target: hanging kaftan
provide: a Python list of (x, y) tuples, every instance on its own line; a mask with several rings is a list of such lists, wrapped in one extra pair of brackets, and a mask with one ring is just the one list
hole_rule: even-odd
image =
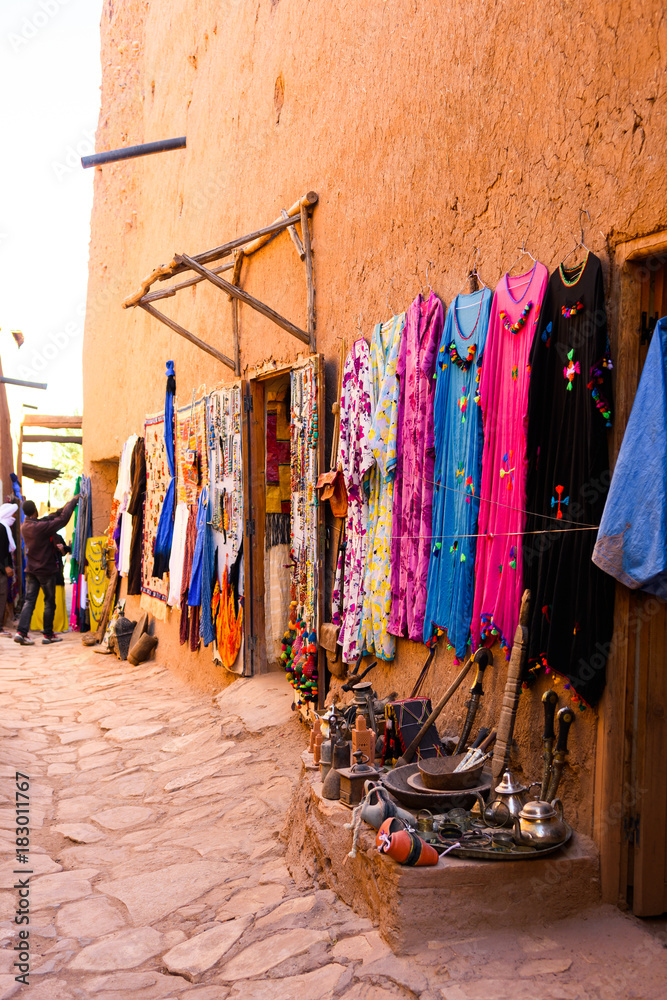
[(655, 327), (628, 423), (613, 474), (593, 554), (593, 563), (632, 590), (640, 589), (667, 600), (667, 318), (662, 318)]
[(482, 413), (480, 405), (479, 384), (490, 313), (492, 296), (488, 289), (468, 295), (458, 295), (448, 311), (438, 357), (434, 411), (435, 459), (432, 544), (429, 564), (427, 605), (424, 626), (424, 642), (429, 643), (438, 629), (445, 629), (458, 659), (463, 657), (470, 639), (473, 598), (477, 524), (479, 509), (483, 439)]
[(505, 275), (496, 288), (491, 310), (485, 355), (480, 381), (480, 396), (484, 426), (484, 440), (472, 626), (473, 648), (477, 649), (482, 639), (498, 636), (508, 658), (518, 620), (523, 586), (521, 544), (525, 513), (526, 443), (526, 418), (530, 373), (529, 358), (548, 279), (548, 272), (543, 264), (536, 262), (530, 272), (516, 276)]
[[(340, 429), (339, 460), (345, 479), (348, 497), (348, 508), (346, 522), (346, 547), (339, 557), (334, 584), (332, 622), (340, 626), (339, 641), (344, 662), (353, 662), (361, 654), (360, 641), (368, 518), (368, 500), (365, 481), (373, 463), (373, 455), (370, 441), (371, 411), (370, 353), (366, 340), (360, 339), (353, 344), (345, 362), (340, 403)], [(339, 614), (341, 586), (343, 591), (342, 614)]]
[(610, 477), (606, 428), (611, 426), (611, 379), (602, 270), (599, 258), (589, 253), (582, 265), (569, 271), (561, 267), (551, 276), (531, 356), (531, 376), (528, 411), (527, 532), (554, 528), (550, 535), (526, 535), (523, 548), (524, 576), (531, 593), (528, 663), (542, 665), (567, 677), (578, 697), (592, 705), (598, 701), (605, 683), (605, 669), (613, 623), (614, 581), (591, 562), (598, 527), (603, 511)]
[(395, 638), (387, 632), (391, 603), (390, 571), (391, 567), (391, 539), (394, 481), (397, 454), (396, 443), (399, 385), (396, 372), (401, 336), (405, 322), (405, 312), (382, 324), (377, 324), (373, 334), (370, 351), (373, 416), (369, 434), (374, 460), (370, 475), (370, 485), (367, 550), (364, 577), (362, 618), (360, 644), (367, 652), (384, 660), (393, 660), (395, 653)]
[(444, 323), (444, 306), (432, 291), (426, 302), (419, 294), (407, 311), (397, 366), (399, 393), (397, 421), (397, 458), (392, 518), (391, 584), (392, 598), (389, 632), (397, 636), (406, 635), (413, 641), (422, 643), (425, 611), (428, 567), (431, 544), (434, 455), (433, 408), (435, 363)]

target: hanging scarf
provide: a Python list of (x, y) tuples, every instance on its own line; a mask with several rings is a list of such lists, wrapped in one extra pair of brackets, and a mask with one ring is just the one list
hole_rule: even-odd
[(11, 529), (15, 519), (15, 514), (18, 509), (18, 504), (5, 503), (0, 506), (0, 525), (3, 525), (7, 533), (9, 549), (10, 553), (14, 552), (16, 547), (12, 531)]
[(170, 479), (165, 494), (156, 534), (154, 549), (153, 577), (161, 579), (168, 570), (173, 534), (175, 498), (175, 461), (174, 438), (174, 396), (176, 387), (174, 365), (174, 361), (167, 361), (166, 375), (167, 379), (164, 418), (164, 432), (165, 446)]

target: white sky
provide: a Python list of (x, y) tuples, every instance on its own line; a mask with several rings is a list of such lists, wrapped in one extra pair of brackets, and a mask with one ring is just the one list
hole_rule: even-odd
[[(42, 413), (82, 413), (81, 353), (94, 170), (82, 170), (79, 157), (94, 151), (94, 137), (99, 111), (100, 59), (99, 25), (103, 0), (2, 0), (0, 7), (0, 76), (2, 139), (0, 146), (0, 351), (5, 376), (49, 383), (46, 391), (6, 386), (15, 438), (23, 402), (37, 405)], [(15, 327), (24, 331), (25, 343), (19, 352), (10, 333)], [(34, 452), (39, 461), (50, 465), (47, 445)]]

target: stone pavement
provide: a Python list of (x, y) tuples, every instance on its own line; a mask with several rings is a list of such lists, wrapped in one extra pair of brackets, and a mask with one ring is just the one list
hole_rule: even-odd
[[(66, 636), (61, 646), (25, 648), (0, 639), (0, 845), (2, 852), (0, 895), (0, 999), (21, 993), (31, 1000), (182, 1000), (321, 1000), (332, 997), (344, 1000), (510, 1000), (616, 1000), (665, 997), (667, 962), (662, 940), (637, 921), (607, 907), (576, 919), (518, 932), (484, 933), (461, 939), (454, 933), (446, 946), (426, 941), (418, 954), (394, 956), (368, 921), (358, 917), (327, 889), (298, 892), (284, 864), (281, 835), (306, 736), (295, 717), (287, 717), (284, 701), (275, 709), (256, 681), (247, 681), (249, 710), (244, 723), (240, 684), (217, 703), (190, 689), (156, 662), (134, 667), (83, 648), (79, 636)], [(30, 986), (15, 983), (13, 968), (18, 928), (13, 919), (17, 903), (15, 847), (15, 771), (30, 776)]]

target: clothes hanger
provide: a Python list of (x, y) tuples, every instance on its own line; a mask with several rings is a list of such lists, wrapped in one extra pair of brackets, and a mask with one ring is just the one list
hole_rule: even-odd
[[(473, 268), (469, 271), (465, 281), (467, 282), (476, 279), (482, 287), (484, 289), (489, 289), (478, 270), (477, 261), (480, 252), (478, 247), (474, 247), (475, 257), (473, 263)], [(478, 308), (478, 303), (471, 303), (466, 305), (458, 305), (457, 310), (472, 308)], [(478, 289), (475, 291), (479, 291), (482, 289)], [(456, 294), (461, 294), (460, 292)]]
[(561, 267), (569, 257), (582, 247), (585, 250), (587, 254), (591, 252), (584, 242), (584, 235), (583, 224), (581, 220), (584, 213), (588, 216), (589, 224), (591, 220), (588, 210), (582, 208), (579, 213), (580, 235), (580, 239), (569, 253), (565, 256), (561, 262)]
[[(429, 291), (429, 294), (434, 292), (433, 288), (429, 280), (429, 267), (434, 266), (432, 260), (428, 260), (426, 266), (426, 277), (427, 287)], [(419, 290), (419, 294), (421, 294), (423, 299), (425, 296), (420, 286)]]
[(538, 263), (536, 259), (525, 246), (525, 237), (520, 248), (516, 248), (520, 250), (519, 255), (508, 270), (507, 272), (508, 276), (512, 270), (516, 265), (524, 256), (528, 256), (536, 263)]

